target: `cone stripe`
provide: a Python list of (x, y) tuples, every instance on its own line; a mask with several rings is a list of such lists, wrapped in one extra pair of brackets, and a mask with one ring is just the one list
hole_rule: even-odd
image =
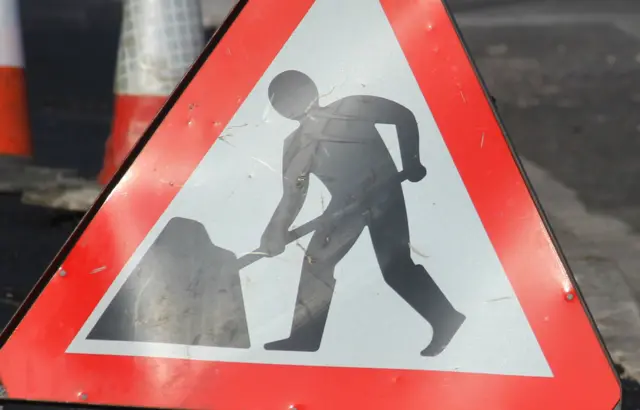
[(0, 155), (30, 156), (31, 152), (31, 145), (29, 137), (29, 127), (27, 111), (27, 100), (26, 102), (24, 71), (20, 68), (0, 67)]
[(124, 4), (123, 23), (118, 54), (117, 71), (115, 87), (115, 94), (165, 96), (171, 93), (188, 68), (204, 48), (204, 38), (200, 2), (192, 0), (129, 0)]
[(24, 61), (23, 46), (21, 34), (21, 27), (17, 0), (0, 0), (0, 67), (24, 67)]

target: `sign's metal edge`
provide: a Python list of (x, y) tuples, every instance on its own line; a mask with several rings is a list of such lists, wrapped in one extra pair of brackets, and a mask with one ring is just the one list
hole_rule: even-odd
[(576, 292), (578, 299), (588, 318), (595, 334), (614, 374), (620, 389), (620, 393), (618, 405), (612, 410), (617, 410), (621, 409), (622, 397), (622, 387), (620, 376), (616, 370), (612, 357), (606, 346), (592, 314), (587, 305), (566, 257), (562, 250), (544, 209), (536, 193), (521, 161), (517, 154), (512, 140), (509, 136), (503, 121), (498, 111), (498, 108), (486, 85), (472, 56), (469, 48), (455, 19), (448, 0), (441, 0), (444, 6), (477, 79), (482, 88), (486, 98), (491, 102), (491, 108), (514, 160), (517, 165), (521, 175), (530, 194), (546, 229), (550, 237), (555, 250), (559, 256), (561, 261)]
[[(121, 166), (83, 217), (55, 257), (21, 304), (0, 334), (0, 350), (3, 347), (69, 254), (75, 246), (87, 227), (99, 211), (106, 200), (150, 140), (182, 94), (193, 80), (216, 47), (237, 18), (249, 0), (237, 0), (235, 4), (230, 10), (223, 22), (214, 33), (197, 58), (174, 89), (161, 109), (134, 146)], [(4, 385), (0, 384), (3, 392), (0, 396), (0, 410), (2, 405), (24, 403), (40, 405), (58, 405), (67, 403), (18, 399), (12, 399), (6, 390)], [(101, 408), (122, 407), (99, 405), (77, 402), (73, 402), (74, 407), (83, 408), (93, 408), (97, 406)]]

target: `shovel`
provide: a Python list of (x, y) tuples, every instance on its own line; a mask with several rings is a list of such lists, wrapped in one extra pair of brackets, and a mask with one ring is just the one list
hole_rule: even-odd
[[(88, 335), (88, 339), (137, 342), (146, 342), (238, 348), (250, 348), (250, 342), (241, 283), (239, 274), (240, 270), (268, 255), (259, 249), (239, 257), (232, 252), (212, 243), (203, 224), (190, 219), (175, 216), (167, 224), (113, 299)], [(366, 196), (334, 213), (322, 215), (288, 232), (287, 244), (291, 243), (313, 231), (324, 224), (348, 217), (355, 212), (360, 212), (374, 199), (373, 195), (390, 183), (400, 183), (407, 178), (404, 171), (381, 183)]]

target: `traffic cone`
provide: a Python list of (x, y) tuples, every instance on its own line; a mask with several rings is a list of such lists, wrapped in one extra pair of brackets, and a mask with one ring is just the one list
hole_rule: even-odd
[(205, 43), (203, 19), (200, 0), (125, 0), (123, 4), (123, 17), (117, 61), (115, 88), (115, 103), (111, 134), (106, 143), (103, 166), (98, 178), (99, 184), (105, 184), (112, 178), (142, 134), (164, 104), (167, 98), (202, 51)]
[(0, 193), (17, 193), (30, 189), (54, 186), (59, 183), (73, 177), (77, 174), (75, 170), (49, 168), (32, 165), (32, 145), (28, 111), (22, 33), (18, 0), (0, 0)]
[(137, 141), (164, 104), (174, 89), (204, 48), (205, 38), (201, 2), (196, 0), (123, 0), (123, 14), (116, 68), (114, 114), (111, 131), (106, 143), (102, 168), (96, 180), (91, 181), (66, 175), (56, 184), (41, 185), (23, 192), (22, 203), (77, 212), (85, 212), (91, 207), (104, 187), (122, 164)]
[(0, 171), (5, 179), (30, 162), (32, 155), (32, 149), (28, 115), (22, 36), (20, 18), (17, 0), (0, 0)]

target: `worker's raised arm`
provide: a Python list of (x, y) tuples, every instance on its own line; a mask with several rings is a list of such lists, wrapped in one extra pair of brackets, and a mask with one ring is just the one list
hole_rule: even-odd
[[(402, 161), (404, 169), (410, 172), (418, 169), (422, 166), (420, 158), (419, 134), (418, 125), (414, 115), (409, 109), (397, 104), (394, 109), (395, 120)], [(410, 180), (415, 179), (410, 176)]]

